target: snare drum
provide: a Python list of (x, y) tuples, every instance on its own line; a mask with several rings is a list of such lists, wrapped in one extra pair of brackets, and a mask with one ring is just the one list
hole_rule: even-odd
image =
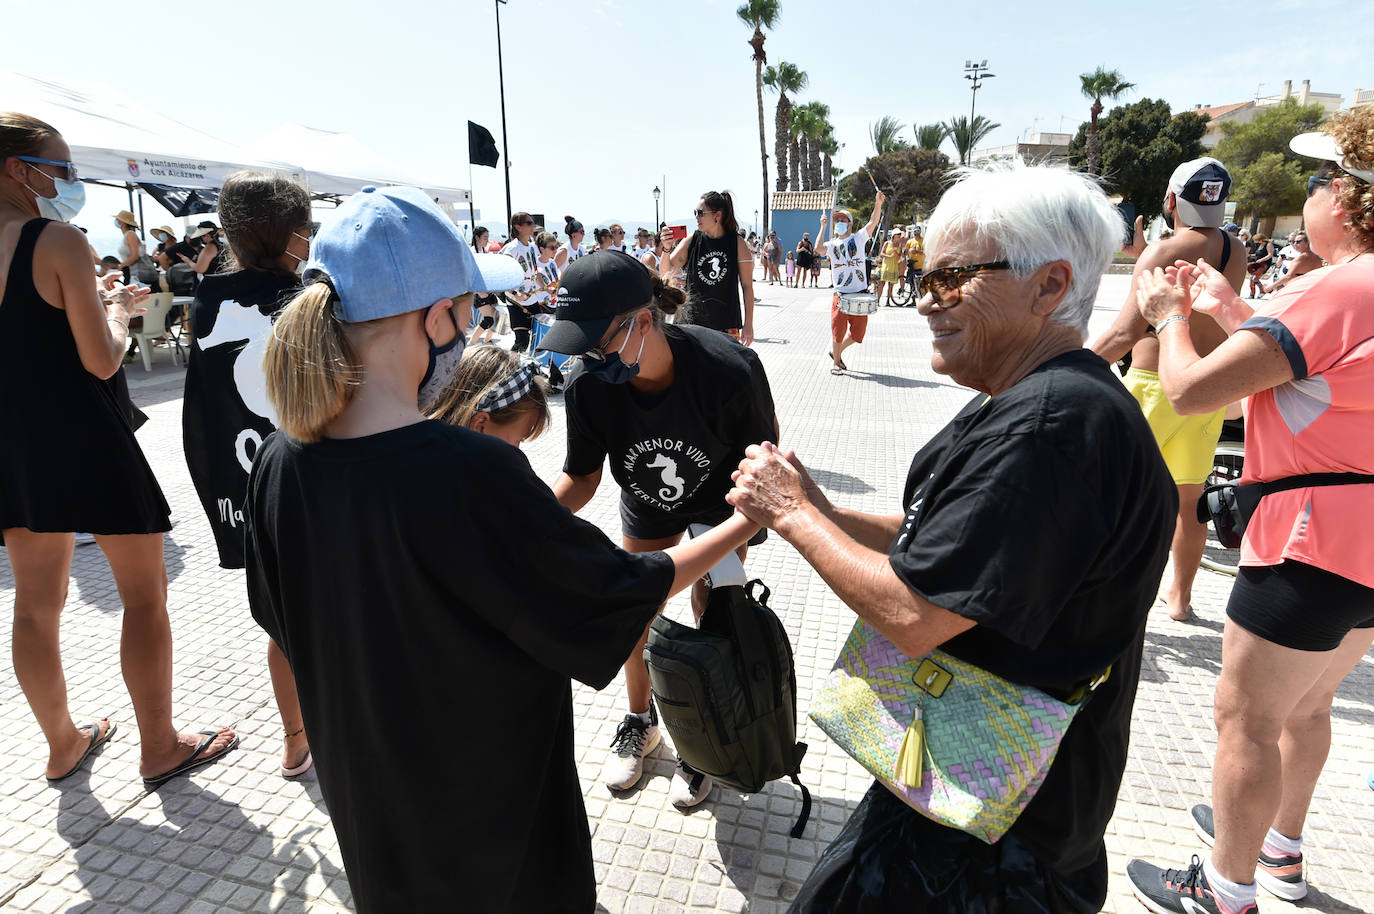
[(845, 314), (859, 316), (865, 316), (875, 314), (879, 307), (879, 300), (877, 295), (865, 292), (861, 293), (840, 294), (837, 306), (839, 311)]

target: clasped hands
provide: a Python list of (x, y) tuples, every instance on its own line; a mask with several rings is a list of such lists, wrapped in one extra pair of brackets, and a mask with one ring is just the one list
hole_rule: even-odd
[(828, 500), (792, 450), (783, 451), (772, 443), (766, 441), (746, 448), (746, 456), (732, 476), (735, 486), (726, 496), (726, 501), (755, 523), (782, 533), (779, 527), (801, 512), (814, 508), (825, 513), (829, 505)]

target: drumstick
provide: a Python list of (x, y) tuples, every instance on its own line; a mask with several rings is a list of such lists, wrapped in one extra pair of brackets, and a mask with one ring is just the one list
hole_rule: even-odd
[(871, 172), (866, 170), (866, 174), (870, 177), (870, 182), (874, 188), (875, 192), (881, 192), (878, 186), (875, 181)]

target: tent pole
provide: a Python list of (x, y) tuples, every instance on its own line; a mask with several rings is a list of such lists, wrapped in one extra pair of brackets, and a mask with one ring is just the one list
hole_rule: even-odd
[(146, 240), (146, 231), (143, 202), (143, 195), (140, 189), (138, 196), (138, 215), (140, 235), (141, 240)]

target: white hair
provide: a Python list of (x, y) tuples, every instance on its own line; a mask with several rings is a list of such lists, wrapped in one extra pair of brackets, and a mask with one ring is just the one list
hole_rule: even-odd
[(928, 221), (924, 232), (928, 255), (957, 240), (993, 248), (995, 258), (1008, 261), (1015, 275), (1026, 276), (1052, 261), (1068, 261), (1073, 273), (1068, 293), (1049, 319), (1077, 330), (1084, 339), (1101, 278), (1125, 237), (1125, 220), (1091, 176), (1062, 167), (1026, 164), (1018, 158), (981, 168), (963, 167), (952, 172), (958, 181), (946, 191)]

